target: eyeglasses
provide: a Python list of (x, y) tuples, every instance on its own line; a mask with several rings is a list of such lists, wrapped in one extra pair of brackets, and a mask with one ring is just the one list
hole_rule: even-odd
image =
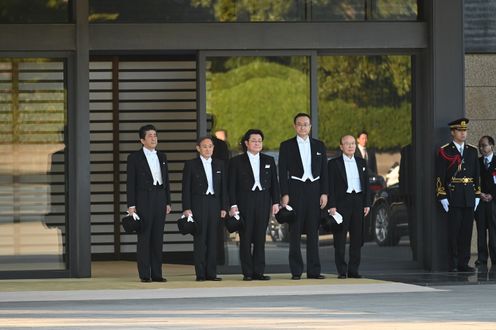
[(355, 142), (344, 142), (346, 143), (342, 143), (342, 145), (347, 146), (357, 145), (356, 144)]
[(251, 143), (263, 143), (263, 140), (247, 140)]
[(311, 126), (311, 124), (295, 124), (296, 127), (301, 128), (307, 128)]

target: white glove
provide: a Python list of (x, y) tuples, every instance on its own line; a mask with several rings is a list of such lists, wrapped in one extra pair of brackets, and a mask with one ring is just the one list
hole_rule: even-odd
[(475, 198), (475, 205), (474, 210), (475, 212), (479, 204), (480, 200), (480, 198)]
[[(193, 216), (194, 215), (190, 214), (187, 216), (187, 222), (194, 222)], [(181, 216), (181, 219), (186, 217), (184, 214)]]
[(449, 210), (449, 203), (447, 199), (446, 198), (441, 200), (440, 199), (440, 204), (441, 202), (443, 209), (444, 207), (445, 212), (448, 212)]
[[(134, 212), (133, 211), (132, 216), (135, 221), (140, 220), (140, 218), (136, 212)], [(128, 217), (130, 214), (128, 211), (127, 213)]]

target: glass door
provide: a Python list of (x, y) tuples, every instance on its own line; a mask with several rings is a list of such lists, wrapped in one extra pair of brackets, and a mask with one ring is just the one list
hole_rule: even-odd
[[(268, 154), (278, 160), (278, 150), (280, 142), (294, 136), (293, 117), (300, 112), (310, 113), (310, 57), (305, 55), (282, 55), (273, 56), (206, 56), (206, 109), (208, 125), (208, 130), (219, 137), (226, 140), (232, 157), (242, 152), (240, 143), (243, 135), (248, 129), (254, 128), (262, 130), (265, 136), (263, 153)], [(277, 223), (272, 217), (267, 228), (266, 245), (266, 265), (287, 265), (289, 248), (288, 237), (288, 228)], [(239, 236), (235, 234), (229, 234), (225, 232), (225, 238), (224, 259), (226, 265), (232, 266), (239, 265)]]

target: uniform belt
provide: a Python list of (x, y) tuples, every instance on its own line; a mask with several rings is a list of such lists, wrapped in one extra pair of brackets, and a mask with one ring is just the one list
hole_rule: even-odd
[(462, 177), (464, 178), (453, 177), (451, 181), (451, 183), (458, 184), (463, 184), (472, 183), (474, 182), (473, 178)]

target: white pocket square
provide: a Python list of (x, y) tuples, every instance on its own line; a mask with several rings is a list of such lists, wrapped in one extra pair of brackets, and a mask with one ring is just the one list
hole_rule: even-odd
[(217, 174), (220, 174), (222, 172), (220, 171), (216, 171)]
[(265, 167), (266, 168), (270, 168), (270, 164), (266, 164)]
[(316, 153), (317, 157), (318, 156), (322, 154), (319, 152)]
[(364, 167), (363, 166), (362, 171), (366, 171), (366, 168)]

